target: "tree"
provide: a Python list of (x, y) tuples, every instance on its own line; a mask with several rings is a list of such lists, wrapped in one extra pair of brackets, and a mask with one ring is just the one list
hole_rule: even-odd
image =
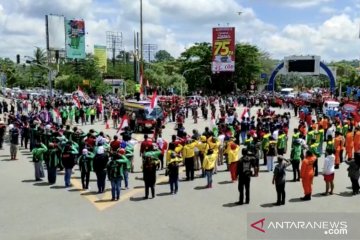
[(174, 56), (173, 58), (170, 53), (165, 50), (160, 50), (157, 52), (156, 53), (154, 57), (156, 62), (163, 62), (172, 61), (174, 60)]
[(42, 65), (45, 65), (47, 61), (47, 57), (46, 50), (44, 49), (39, 48), (41, 47), (35, 47), (34, 54), (33, 58), (34, 58), (35, 63)]

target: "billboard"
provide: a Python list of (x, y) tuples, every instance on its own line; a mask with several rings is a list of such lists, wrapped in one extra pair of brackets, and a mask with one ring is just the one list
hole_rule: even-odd
[(97, 57), (97, 64), (99, 68), (100, 68), (103, 73), (107, 72), (107, 51), (106, 46), (96, 45), (94, 45), (94, 55), (96, 59)]
[(66, 23), (66, 54), (67, 58), (74, 59), (84, 59), (85, 57), (85, 24), (83, 20), (67, 20)]
[(213, 28), (213, 36), (212, 55), (213, 59), (212, 60), (212, 72), (235, 72), (235, 27), (220, 27), (218, 28)]
[(46, 32), (47, 50), (54, 51), (64, 51), (65, 49), (65, 20), (64, 16), (54, 15), (47, 15), (45, 16), (46, 26)]

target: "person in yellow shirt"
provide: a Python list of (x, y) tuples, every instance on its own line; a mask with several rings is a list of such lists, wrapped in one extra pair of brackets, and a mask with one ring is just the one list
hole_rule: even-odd
[[(217, 163), (219, 163), (220, 159), (219, 161), (219, 156), (220, 142), (217, 138), (213, 137), (210, 137), (207, 141), (208, 145), (209, 145), (208, 149), (212, 149), (215, 155), (216, 155)], [(217, 172), (217, 164), (215, 164), (215, 167), (214, 174), (218, 173)]]
[(233, 143), (230, 145), (230, 149), (228, 153), (228, 158), (229, 168), (231, 176), (232, 183), (233, 181), (234, 183), (237, 179), (237, 166), (239, 159), (239, 154), (240, 148), (237, 144)]
[(182, 159), (177, 156), (175, 152), (172, 152), (170, 155), (170, 160), (167, 164), (167, 174), (169, 177), (170, 188), (171, 194), (176, 194), (178, 191), (178, 186), (179, 168), (179, 163), (182, 162)]
[[(209, 144), (207, 142), (206, 136), (201, 136), (200, 138), (200, 142), (198, 142), (196, 146), (199, 151), (199, 157), (201, 165), (201, 166), (203, 165), (203, 161), (205, 156), (206, 155), (209, 148)], [(205, 177), (205, 173), (203, 167), (202, 170), (202, 177)]]
[(202, 168), (204, 169), (206, 177), (207, 177), (207, 188), (212, 188), (212, 177), (216, 164), (216, 156), (213, 151), (212, 149), (209, 149), (206, 156), (204, 158), (203, 165), (202, 163)]
[(182, 156), (185, 162), (186, 176), (186, 181), (190, 181), (189, 180), (193, 181), (194, 179), (194, 161), (195, 151), (194, 149), (197, 143), (197, 142), (192, 140), (188, 140), (182, 150)]

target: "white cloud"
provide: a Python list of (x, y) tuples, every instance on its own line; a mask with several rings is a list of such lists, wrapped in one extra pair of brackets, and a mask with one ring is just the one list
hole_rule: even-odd
[(269, 1), (274, 1), (287, 6), (297, 8), (305, 8), (317, 6), (321, 4), (328, 3), (328, 2), (332, 2), (334, 0), (271, 0)]

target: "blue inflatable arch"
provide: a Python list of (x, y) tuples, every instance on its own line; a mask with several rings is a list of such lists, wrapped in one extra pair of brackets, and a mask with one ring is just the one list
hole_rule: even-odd
[[(320, 68), (325, 72), (329, 79), (330, 83), (330, 89), (333, 94), (335, 92), (336, 84), (335, 78), (331, 70), (327, 65), (322, 62), (320, 62)], [(276, 77), (279, 72), (284, 66), (284, 62), (283, 62), (279, 64), (272, 73), (269, 80), (267, 90), (270, 91), (274, 91), (275, 89), (275, 81)]]

